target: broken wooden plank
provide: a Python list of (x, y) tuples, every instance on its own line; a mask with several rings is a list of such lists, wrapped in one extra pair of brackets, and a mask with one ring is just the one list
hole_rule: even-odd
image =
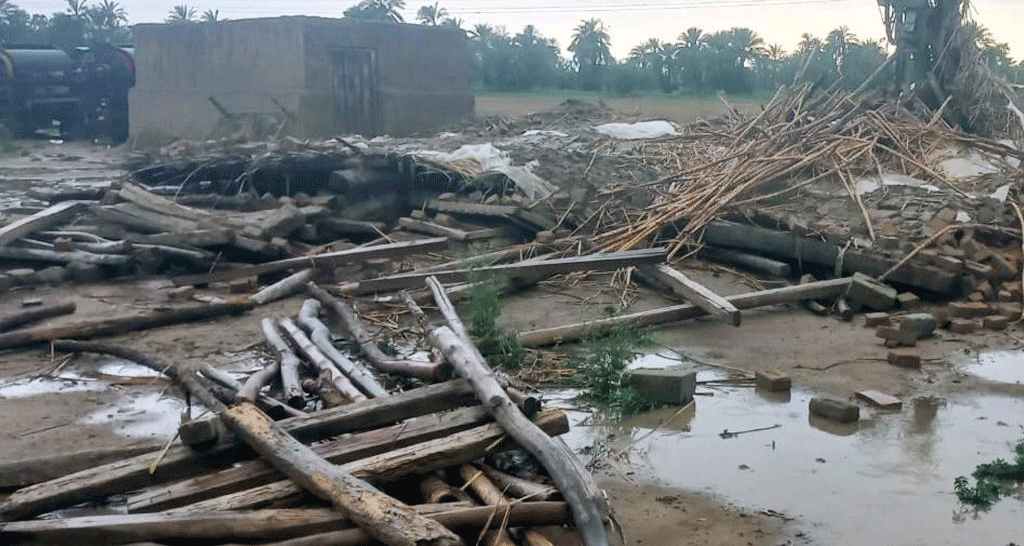
[(300, 268), (304, 269), (336, 266), (369, 259), (399, 257), (415, 253), (430, 252), (446, 249), (448, 241), (444, 238), (432, 238), (422, 240), (363, 247), (312, 256), (293, 258), (244, 267), (221, 270), (206, 274), (177, 277), (172, 279), (177, 286), (203, 284)]
[(362, 221), (333, 217), (330, 217), (317, 220), (316, 225), (318, 231), (327, 231), (340, 234), (357, 235), (379, 235), (385, 232), (387, 225), (382, 222)]
[(48, 229), (59, 224), (65, 223), (76, 216), (85, 206), (82, 202), (74, 201), (67, 201), (49, 207), (41, 211), (6, 225), (0, 228), (0, 248), (6, 247), (10, 243), (36, 232)]
[(174, 233), (188, 231), (197, 229), (197, 222), (181, 218), (160, 214), (143, 208), (131, 203), (121, 203), (114, 205), (94, 205), (89, 209), (102, 220), (108, 221), (142, 233), (158, 233), (167, 232)]
[(506, 217), (514, 214), (519, 210), (519, 206), (509, 205), (495, 205), (474, 203), (470, 203), (455, 201), (447, 201), (436, 199), (429, 199), (424, 204), (424, 209), (436, 212), (477, 216), (498, 217)]
[[(483, 409), (478, 406), (451, 411), (444, 414), (411, 419), (392, 426), (353, 434), (349, 436), (313, 446), (313, 451), (333, 464), (343, 464), (444, 437), (487, 424), (491, 419)], [(128, 497), (127, 508), (130, 513), (161, 511), (186, 506), (190, 504), (245, 490), (285, 479), (274, 467), (261, 458), (240, 463), (230, 468), (208, 473), (179, 482), (153, 487)]]
[(181, 205), (168, 198), (155, 194), (135, 184), (126, 183), (112, 193), (124, 200), (130, 202), (142, 208), (162, 215), (185, 219), (193, 222), (197, 222), (212, 218), (210, 212)]
[(879, 408), (889, 410), (897, 410), (902, 408), (902, 402), (900, 399), (888, 394), (875, 390), (864, 390), (856, 392), (856, 397), (861, 400), (865, 401)]
[(710, 314), (719, 317), (737, 327), (741, 326), (741, 312), (732, 304), (700, 283), (693, 280), (681, 272), (666, 263), (651, 267), (645, 267), (644, 271), (667, 285), (678, 295), (701, 308)]
[(18, 312), (0, 318), (0, 333), (6, 332), (13, 329), (29, 324), (50, 318), (74, 313), (76, 309), (76, 305), (73, 301), (68, 303), (51, 305)]
[(115, 317), (85, 322), (81, 322), (55, 326), (43, 326), (0, 334), (0, 350), (31, 345), (61, 339), (85, 339), (95, 337), (117, 335), (157, 327), (200, 321), (227, 315), (243, 313), (253, 307), (251, 303), (235, 303), (209, 304), (165, 310), (159, 310), (144, 314)]
[(98, 254), (80, 251), (70, 251), (64, 252), (42, 249), (35, 249), (6, 246), (0, 248), (0, 258), (4, 258), (29, 261), (36, 261), (68, 264), (75, 262), (100, 265), (123, 266), (130, 264), (132, 260), (129, 256), (113, 254)]
[[(522, 332), (518, 335), (520, 342), (529, 347), (538, 347), (579, 340), (583, 337), (617, 326), (642, 327), (691, 319), (706, 315), (706, 311), (695, 305), (685, 304), (629, 314), (593, 321)], [(845, 292), (850, 283), (850, 277), (731, 296), (725, 298), (739, 309), (750, 309), (758, 307), (781, 304), (826, 297), (836, 297)]]
[(462, 241), (466, 240), (467, 236), (467, 232), (463, 230), (449, 227), (434, 223), (407, 217), (399, 218), (398, 226), (411, 231), (437, 236), (446, 237), (453, 240)]
[(122, 446), (41, 456), (32, 458), (7, 462), (0, 464), (0, 489), (19, 488), (50, 480), (67, 474), (121, 460), (144, 453), (149, 453), (159, 449), (161, 445), (148, 442), (136, 442)]
[(107, 187), (90, 187), (50, 190), (42, 190), (35, 188), (27, 190), (26, 195), (31, 198), (53, 204), (71, 201), (100, 201), (106, 193), (111, 188)]
[[(607, 271), (625, 267), (652, 264), (664, 261), (666, 254), (666, 248), (654, 248), (583, 256), (542, 260), (530, 260), (509, 264), (481, 267), (474, 270), (474, 274), (485, 277), (491, 275), (512, 280), (523, 278), (533, 279), (563, 273), (578, 271)], [(415, 272), (361, 281), (345, 287), (349, 292), (360, 294), (381, 291), (396, 290), (420, 286), (429, 276), (434, 276), (444, 283), (462, 282), (467, 280), (466, 271), (450, 270), (437, 272)]]
[[(300, 363), (299, 358), (281, 336), (276, 319), (270, 318), (264, 318), (261, 322), (261, 330), (267, 342), (276, 354), (277, 371), (280, 373), (282, 394), (287, 405), (294, 408), (303, 408), (306, 404), (305, 396), (300, 386), (298, 370)], [(263, 384), (271, 382), (275, 373), (272, 369), (270, 373), (256, 374), (258, 378), (251, 382), (247, 381), (243, 389), (239, 391), (239, 395), (249, 400), (254, 401)]]
[[(19, 490), (0, 503), (0, 520), (20, 519), (120, 493), (208, 472), (212, 469), (227, 467), (233, 462), (253, 456), (252, 452), (243, 448), (238, 441), (228, 441), (207, 452), (202, 459), (185, 446), (172, 446), (152, 473), (150, 469), (156, 454), (151, 453), (72, 473)], [(279, 423), (301, 441), (309, 441), (353, 431), (388, 425), (402, 420), (461, 407), (475, 402), (472, 389), (465, 380), (457, 380), (423, 387), (405, 392), (318, 412), (307, 416), (284, 419)]]
[[(372, 483), (380, 483), (411, 475), (423, 474), (472, 461), (492, 452), (515, 444), (500, 425), (493, 423), (476, 427), (441, 438), (408, 446), (344, 464), (342, 468), (353, 475)], [(282, 480), (189, 505), (177, 510), (184, 511), (209, 511), (251, 509), (272, 506), (294, 506), (305, 498), (303, 490), (290, 480)], [(533, 422), (547, 434), (555, 436), (567, 433), (569, 427), (566, 414), (559, 410), (543, 410), (534, 417)]]

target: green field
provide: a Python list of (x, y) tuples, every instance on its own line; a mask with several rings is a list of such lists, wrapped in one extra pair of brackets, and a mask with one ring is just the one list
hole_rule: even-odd
[[(724, 103), (716, 96), (700, 97), (655, 93), (632, 96), (626, 96), (586, 91), (553, 89), (519, 93), (502, 93), (483, 91), (476, 93), (476, 110), (478, 115), (495, 115), (515, 117), (552, 108), (569, 98), (593, 101), (603, 100), (609, 107), (621, 112), (651, 118), (665, 119), (682, 123), (689, 123), (701, 118), (717, 116), (727, 112)], [(750, 96), (727, 97), (728, 103), (741, 110), (749, 110), (767, 102), (771, 97)]]

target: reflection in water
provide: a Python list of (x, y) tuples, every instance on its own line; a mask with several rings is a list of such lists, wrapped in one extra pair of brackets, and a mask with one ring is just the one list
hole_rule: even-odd
[(1024, 383), (1024, 354), (1020, 351), (991, 351), (979, 354), (964, 368), (966, 372), (986, 380), (1000, 383), (1019, 384)]
[[(697, 397), (696, 408), (674, 416), (679, 408), (665, 410), (612, 425), (575, 426), (566, 439), (576, 448), (613, 437), (610, 453), (629, 452), (638, 475), (676, 487), (712, 491), (742, 505), (758, 509), (775, 509), (799, 518), (816, 543), (832, 546), (860, 546), (864, 544), (911, 545), (1011, 544), (1024, 538), (1024, 504), (1012, 499), (1004, 500), (980, 518), (953, 518), (959, 507), (951, 487), (955, 477), (970, 474), (978, 463), (1009, 455), (1024, 426), (1024, 399), (991, 396), (949, 399), (920, 398), (908, 402), (902, 412), (878, 412), (862, 406), (862, 421), (846, 427), (808, 417), (809, 393), (794, 392), (788, 402), (768, 399), (753, 389), (716, 389), (714, 397)], [(756, 432), (725, 440), (718, 436), (724, 430), (746, 430), (779, 424), (781, 428)]]

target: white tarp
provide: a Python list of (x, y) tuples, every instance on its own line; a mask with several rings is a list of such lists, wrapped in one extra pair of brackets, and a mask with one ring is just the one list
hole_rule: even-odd
[(855, 187), (857, 194), (861, 196), (872, 193), (878, 190), (883, 186), (903, 186), (919, 188), (928, 192), (937, 191), (941, 188), (922, 180), (905, 175), (893, 173), (886, 173), (883, 177), (880, 184), (879, 178), (876, 176), (863, 177), (856, 180)]
[(491, 173), (500, 173), (514, 182), (518, 190), (530, 199), (539, 199), (546, 198), (558, 189), (532, 172), (533, 165), (514, 166), (508, 153), (497, 148), (490, 143), (465, 145), (450, 153), (428, 150), (412, 152), (413, 157), (428, 161), (458, 173), (467, 178), (476, 178)]
[(678, 135), (679, 133), (676, 125), (668, 121), (662, 120), (654, 120), (634, 123), (609, 123), (593, 127), (597, 132), (613, 138), (625, 140), (653, 139), (668, 136)]

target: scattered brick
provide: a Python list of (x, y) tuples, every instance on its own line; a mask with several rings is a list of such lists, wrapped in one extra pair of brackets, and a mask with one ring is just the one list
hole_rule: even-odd
[(1008, 326), (1011, 318), (1000, 315), (992, 315), (983, 318), (983, 325), (985, 329), (996, 331), (1005, 330)]
[(968, 334), (973, 333), (978, 330), (980, 326), (977, 320), (958, 318), (950, 320), (950, 325), (949, 327), (952, 332), (959, 334)]
[(908, 292), (898, 294), (897, 301), (901, 309), (908, 310), (915, 309), (920, 306), (921, 300), (916, 294)]
[(792, 380), (790, 376), (778, 370), (765, 370), (756, 372), (756, 384), (757, 388), (763, 390), (771, 392), (781, 392), (791, 390), (792, 384)]
[(887, 359), (890, 364), (898, 367), (905, 368), (919, 369), (921, 366), (921, 359), (920, 355), (914, 352), (906, 350), (893, 350), (888, 353)]
[(952, 317), (961, 318), (979, 318), (990, 314), (988, 305), (982, 302), (954, 302), (949, 304), (948, 308)]
[(838, 400), (823, 398), (812, 398), (809, 404), (809, 410), (811, 414), (827, 419), (843, 423), (849, 423), (858, 421), (860, 408), (856, 405), (848, 402)]
[(886, 346), (906, 346), (911, 347), (916, 346), (916, 342), (918, 338), (917, 332), (911, 329), (900, 329), (889, 327), (879, 327), (875, 333), (876, 337), (880, 338), (886, 341)]

